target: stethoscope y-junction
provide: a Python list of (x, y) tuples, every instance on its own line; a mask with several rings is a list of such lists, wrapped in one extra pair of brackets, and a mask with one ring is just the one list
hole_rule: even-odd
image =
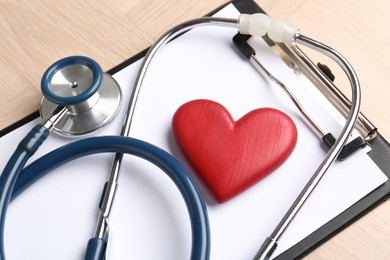
[[(108, 232), (107, 220), (114, 198), (122, 160), (124, 154), (131, 154), (149, 161), (163, 170), (173, 181), (180, 191), (186, 203), (191, 220), (192, 242), (191, 259), (209, 259), (210, 251), (210, 234), (206, 206), (194, 180), (182, 165), (168, 153), (148, 143), (129, 137), (133, 117), (142, 83), (153, 58), (161, 47), (175, 37), (194, 27), (209, 25), (238, 28), (240, 33), (256, 36), (268, 35), (273, 41), (288, 44), (299, 43), (329, 56), (341, 66), (350, 80), (352, 89), (352, 100), (349, 115), (338, 139), (333, 141), (330, 149), (308, 183), (274, 231), (264, 242), (254, 259), (267, 259), (272, 255), (282, 234), (327, 170), (336, 159), (350, 135), (359, 114), (360, 100), (360, 89), (357, 77), (349, 63), (336, 51), (322, 44), (300, 34), (298, 28), (279, 20), (272, 20), (264, 14), (256, 14), (250, 15), (242, 14), (239, 19), (234, 19), (207, 17), (196, 19), (179, 25), (164, 34), (149, 50), (138, 73), (130, 99), (126, 116), (124, 120), (121, 136), (92, 137), (77, 141), (57, 149), (47, 154), (25, 167), (26, 162), (44, 141), (52, 130), (71, 136), (91, 133), (110, 122), (117, 113), (121, 100), (121, 92), (116, 82), (108, 75), (102, 72), (101, 68), (91, 59), (79, 56), (62, 59), (51, 66), (44, 75), (41, 84), (44, 97), (40, 109), (43, 121), (32, 129), (20, 143), (3, 171), (0, 180), (0, 259), (5, 259), (4, 242), (4, 225), (8, 205), (11, 199), (30, 185), (36, 179), (58, 166), (80, 157), (95, 153), (110, 152), (116, 153), (110, 176), (105, 186), (101, 202), (99, 206), (100, 210), (95, 234), (89, 242), (85, 259), (104, 259)], [(284, 86), (280, 81), (276, 80), (279, 85)]]

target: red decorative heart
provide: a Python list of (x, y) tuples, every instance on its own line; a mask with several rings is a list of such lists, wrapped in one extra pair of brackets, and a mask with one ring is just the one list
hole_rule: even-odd
[(282, 112), (271, 108), (264, 108), (253, 110), (237, 121), (233, 119), (231, 115), (221, 104), (208, 100), (195, 100), (182, 105), (176, 112), (173, 118), (173, 131), (179, 145), (187, 159), (200, 176), (219, 202), (223, 202), (231, 198), (259, 181), (281, 165), (291, 154), (296, 144), (297, 138), (297, 129), (292, 119)]

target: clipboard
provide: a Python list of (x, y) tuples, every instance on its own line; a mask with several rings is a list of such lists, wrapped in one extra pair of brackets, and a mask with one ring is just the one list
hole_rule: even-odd
[[(389, 182), (387, 181), (358, 202), (326, 224), (310, 235), (277, 257), (276, 259), (290, 259), (303, 257), (335, 234), (337, 233), (389, 197), (390, 189)], [(368, 153), (372, 159), (389, 178), (390, 170), (389, 158), (390, 152), (390, 146), (386, 140), (378, 133), (377, 137), (370, 142), (372, 150)], [(248, 13), (263, 12), (263, 10), (252, 1), (248, 0), (239, 0), (231, 2), (241, 13)], [(146, 54), (146, 50), (125, 61), (114, 68), (108, 71), (108, 73), (113, 74), (132, 64), (142, 58)], [(0, 137), (8, 133), (29, 121), (38, 117), (38, 113), (37, 112), (22, 120), (0, 132)], [(217, 9), (216, 12), (226, 6), (225, 5)]]

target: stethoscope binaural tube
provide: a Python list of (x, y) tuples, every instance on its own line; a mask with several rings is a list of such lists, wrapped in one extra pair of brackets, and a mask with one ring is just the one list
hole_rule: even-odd
[[(340, 153), (344, 145), (347, 141), (352, 131), (359, 114), (361, 93), (360, 86), (356, 73), (346, 59), (333, 49), (300, 34), (298, 28), (282, 20), (272, 20), (266, 15), (261, 13), (252, 15), (246, 14), (242, 14), (239, 19), (232, 19), (213, 17), (205, 17), (188, 21), (173, 28), (167, 32), (156, 41), (146, 54), (137, 76), (129, 102), (127, 115), (122, 133), (124, 136), (129, 134), (137, 101), (145, 75), (155, 55), (165, 44), (178, 35), (186, 31), (200, 26), (211, 25), (230, 27), (237, 28), (241, 34), (245, 34), (262, 37), (267, 34), (272, 40), (279, 43), (292, 44), (292, 42), (299, 43), (324, 54), (337, 62), (345, 72), (351, 84), (352, 94), (352, 100), (350, 108), (350, 112), (343, 128), (339, 136), (298, 197), (277, 226), (271, 236), (266, 239), (259, 250), (253, 258), (257, 260), (264, 259), (269, 259), (276, 248), (279, 239), (301, 207), (334, 161)], [(114, 162), (120, 165), (120, 158)]]
[[(105, 136), (103, 137), (94, 137), (85, 139), (66, 145), (51, 152), (40, 158), (25, 168), (21, 173), (16, 183), (13, 193), (12, 198), (14, 198), (41, 177), (52, 170), (77, 158), (98, 153), (117, 153), (117, 152), (129, 154), (142, 158), (156, 165), (170, 177), (180, 191), (187, 206), (190, 217), (192, 233), (192, 243), (191, 260), (204, 260), (209, 259), (210, 249), (210, 239), (208, 218), (205, 204), (194, 180), (184, 167), (172, 156), (163, 150), (150, 144), (130, 137), (112, 136)], [(103, 259), (90, 257), (96, 255), (104, 255), (90, 247), (88, 249), (91, 255), (84, 258), (89, 260), (94, 259)], [(101, 244), (100, 240), (96, 238), (92, 238), (89, 244), (92, 246)]]

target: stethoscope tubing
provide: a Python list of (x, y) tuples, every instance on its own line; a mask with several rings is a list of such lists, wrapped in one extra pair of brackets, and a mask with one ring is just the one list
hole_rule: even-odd
[[(187, 206), (191, 222), (192, 236), (192, 242), (191, 259), (196, 260), (205, 259), (209, 259), (210, 251), (210, 242), (209, 225), (206, 206), (199, 190), (194, 180), (184, 167), (170, 154), (159, 148), (143, 141), (129, 137), (115, 136), (104, 136), (102, 137), (93, 137), (77, 141), (59, 148), (43, 156), (32, 163), (22, 170), (15, 184), (12, 195), (12, 200), (37, 180), (54, 169), (75, 159), (93, 154), (102, 153), (121, 153), (130, 154), (146, 160), (156, 165), (168, 175), (179, 189)], [(3, 254), (0, 259), (5, 259)]]
[(25, 165), (27, 161), (35, 152), (44, 141), (45, 141), (49, 134), (49, 130), (45, 126), (38, 124), (31, 130), (19, 144), (6, 165), (0, 177), (0, 246), (0, 260), (5, 260), (4, 245), (4, 230), (5, 220), (7, 212), (9, 202), (16, 182), (20, 173)]

